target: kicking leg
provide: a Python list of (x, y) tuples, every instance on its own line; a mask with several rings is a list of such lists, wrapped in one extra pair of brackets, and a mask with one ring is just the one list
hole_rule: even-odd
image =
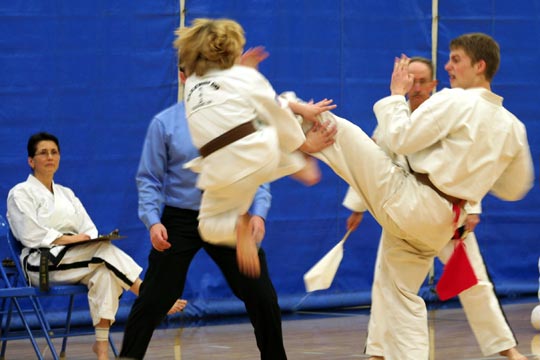
[[(311, 154), (330, 166), (334, 172), (345, 180), (363, 199), (369, 211), (384, 228), (395, 236), (402, 239), (419, 241), (428, 244), (435, 250), (441, 249), (448, 241), (454, 231), (453, 221), (454, 217), (451, 204), (439, 195), (430, 187), (421, 183), (412, 175), (402, 168), (394, 164), (391, 158), (368, 136), (358, 127), (350, 122), (334, 115), (336, 121), (337, 131), (334, 144), (317, 153)], [(411, 217), (411, 212), (416, 215)]]

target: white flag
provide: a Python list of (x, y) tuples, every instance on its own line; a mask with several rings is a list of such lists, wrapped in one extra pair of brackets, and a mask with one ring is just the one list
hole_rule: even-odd
[(343, 245), (352, 231), (353, 230), (349, 230), (337, 245), (336, 245), (313, 266), (309, 271), (304, 274), (304, 281), (307, 293), (318, 290), (323, 290), (329, 288), (334, 278), (343, 256)]

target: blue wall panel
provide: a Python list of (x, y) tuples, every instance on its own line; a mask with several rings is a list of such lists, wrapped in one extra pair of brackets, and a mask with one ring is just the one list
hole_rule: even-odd
[[(149, 2), (115, 1), (20, 1), (0, 2), (0, 140), (3, 146), (0, 155), (0, 198), (5, 199), (11, 186), (25, 179), (28, 173), (25, 150), (27, 137), (33, 132), (45, 130), (58, 134), (62, 145), (62, 163), (56, 181), (74, 189), (101, 230), (105, 232), (118, 227), (130, 237), (117, 243), (144, 266), (150, 245), (147, 233), (137, 217), (137, 201), (134, 177), (146, 128), (153, 115), (177, 100), (176, 56), (171, 44), (180, 18), (179, 1), (163, 0)], [(271, 1), (267, 0), (186, 0), (186, 23), (197, 17), (228, 17), (239, 21), (245, 27), (248, 46), (264, 45), (271, 55), (259, 68), (278, 92), (293, 90), (306, 99), (333, 98), (338, 106), (336, 113), (351, 120), (370, 133), (376, 124), (372, 109), (374, 102), (388, 94), (393, 58), (401, 54), (431, 56), (431, 2), (416, 0)], [(346, 243), (345, 255), (334, 284), (329, 290), (306, 296), (301, 276), (344, 235), (348, 211), (340, 205), (348, 186), (323, 164), (323, 181), (309, 189), (288, 178), (272, 183), (273, 203), (267, 223), (267, 235), (263, 245), (266, 250), (270, 269), (283, 309), (287, 310), (348, 305), (368, 304), (376, 250), (380, 229), (370, 215)], [(449, 86), (444, 66), (448, 56), (448, 40), (465, 32), (482, 31), (494, 36), (502, 46), (501, 68), (492, 88), (505, 98), (505, 105), (526, 123), (535, 160), (539, 157), (538, 95), (540, 52), (536, 42), (540, 36), (540, 5), (535, 1), (456, 0), (439, 2), (438, 75), (442, 87)], [(477, 235), (500, 294), (525, 295), (536, 291), (538, 284), (538, 257), (540, 253), (537, 230), (540, 197), (536, 186), (524, 201), (506, 204), (488, 195)], [(215, 265), (203, 251), (195, 259), (190, 270), (184, 296), (191, 301), (186, 313), (201, 316), (244, 312), (242, 304), (235, 299)], [(124, 318), (134, 297), (126, 294), (118, 319)], [(0, 201), (0, 213), (5, 214), (5, 201)], [(86, 307), (82, 298), (78, 306)]]

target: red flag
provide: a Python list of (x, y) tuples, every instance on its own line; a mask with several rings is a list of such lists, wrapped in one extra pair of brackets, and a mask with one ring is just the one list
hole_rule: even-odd
[(463, 291), (477, 284), (478, 280), (475, 274), (465, 250), (465, 245), (463, 239), (458, 239), (453, 253), (446, 264), (440, 279), (436, 287), (437, 294), (442, 301), (447, 300), (459, 294)]

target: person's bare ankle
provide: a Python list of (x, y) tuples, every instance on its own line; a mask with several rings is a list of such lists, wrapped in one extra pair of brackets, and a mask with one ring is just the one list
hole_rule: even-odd
[(499, 354), (502, 356), (506, 357), (510, 360), (527, 360), (527, 357), (522, 354), (514, 347), (500, 352)]
[(97, 341), (93, 344), (92, 349), (93, 351), (96, 355), (98, 360), (109, 360), (108, 351), (108, 342), (106, 341)]

